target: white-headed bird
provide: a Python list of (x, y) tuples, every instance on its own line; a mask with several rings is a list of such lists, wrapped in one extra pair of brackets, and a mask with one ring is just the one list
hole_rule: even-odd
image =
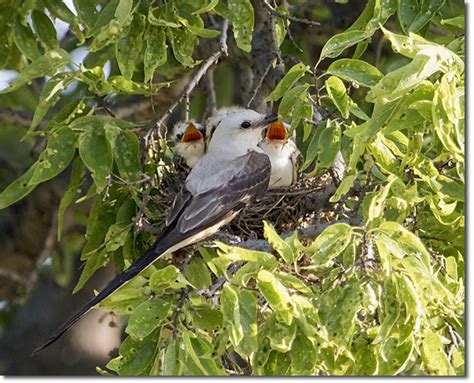
[(210, 141), (207, 153), (198, 161), (189, 174), (175, 199), (165, 227), (153, 245), (125, 271), (116, 277), (102, 290), (65, 323), (61, 326), (40, 346), (33, 353), (37, 353), (57, 340), (86, 313), (162, 256), (188, 245), (202, 240), (218, 231), (220, 227), (230, 221), (245, 207), (266, 193), (270, 179), (271, 165), (269, 158), (258, 145), (263, 129), (276, 120), (277, 116), (265, 116), (252, 110), (242, 109), (227, 114), (220, 122)]

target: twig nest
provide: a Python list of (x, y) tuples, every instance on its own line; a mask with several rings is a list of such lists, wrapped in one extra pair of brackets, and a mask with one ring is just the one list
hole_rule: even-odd
[[(333, 214), (327, 205), (327, 201), (335, 191), (332, 177), (326, 172), (320, 175), (312, 177), (301, 174), (298, 181), (288, 188), (269, 190), (264, 198), (248, 207), (229, 224), (223, 229), (228, 233), (238, 237), (242, 240), (262, 238), (263, 234), (263, 220), (270, 222), (279, 233), (290, 231), (318, 222), (327, 222), (334, 219)], [(153, 215), (156, 220), (156, 225), (161, 225), (164, 221), (166, 215), (189, 172), (189, 168), (177, 161), (175, 168), (165, 173), (155, 195), (150, 196), (156, 204), (156, 211), (152, 207)]]

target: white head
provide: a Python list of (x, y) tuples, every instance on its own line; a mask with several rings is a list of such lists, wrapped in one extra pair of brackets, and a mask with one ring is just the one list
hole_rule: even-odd
[(223, 118), (231, 113), (241, 110), (243, 108), (236, 106), (230, 106), (226, 107), (219, 108), (213, 115), (209, 116), (205, 122), (205, 139), (208, 146), (210, 141), (215, 130)]
[(261, 140), (262, 130), (269, 124), (277, 120), (277, 115), (266, 116), (249, 109), (240, 108), (230, 111), (220, 122), (214, 132), (208, 146), (208, 152), (219, 151), (231, 152), (236, 155), (241, 155), (245, 154), (250, 150), (256, 150), (258, 142)]
[(193, 121), (187, 122), (180, 122), (174, 125), (171, 138), (174, 142), (173, 152), (177, 155), (183, 157), (190, 168), (192, 168), (205, 153), (204, 128), (201, 124)]

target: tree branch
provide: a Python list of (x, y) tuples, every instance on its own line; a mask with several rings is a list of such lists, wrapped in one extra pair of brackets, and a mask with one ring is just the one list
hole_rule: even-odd
[(191, 93), (211, 66), (223, 55), (228, 55), (227, 42), (228, 20), (224, 20), (221, 33), (221, 36), (219, 40), (219, 49), (212, 54), (204, 61), (186, 86), (184, 90), (178, 98), (159, 119), (147, 133), (145, 137), (145, 142), (148, 142), (149, 138), (156, 128), (159, 129), (167, 118), (171, 115), (178, 105), (180, 105)]
[(300, 18), (287, 14), (280, 12), (272, 7), (268, 2), (267, 0), (262, 0), (263, 4), (267, 8), (269, 12), (276, 16), (277, 16), (286, 20), (290, 20), (304, 24), (306, 24), (312, 26), (319, 26), (322, 25), (318, 22), (314, 21), (304, 18)]

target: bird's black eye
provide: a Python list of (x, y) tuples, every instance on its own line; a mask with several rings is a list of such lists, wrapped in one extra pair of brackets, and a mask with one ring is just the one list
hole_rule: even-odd
[(178, 133), (176, 136), (177, 141), (178, 140), (181, 140), (183, 136), (183, 134), (182, 133)]
[(250, 128), (251, 124), (250, 121), (245, 121), (241, 123), (241, 128), (246, 129)]

